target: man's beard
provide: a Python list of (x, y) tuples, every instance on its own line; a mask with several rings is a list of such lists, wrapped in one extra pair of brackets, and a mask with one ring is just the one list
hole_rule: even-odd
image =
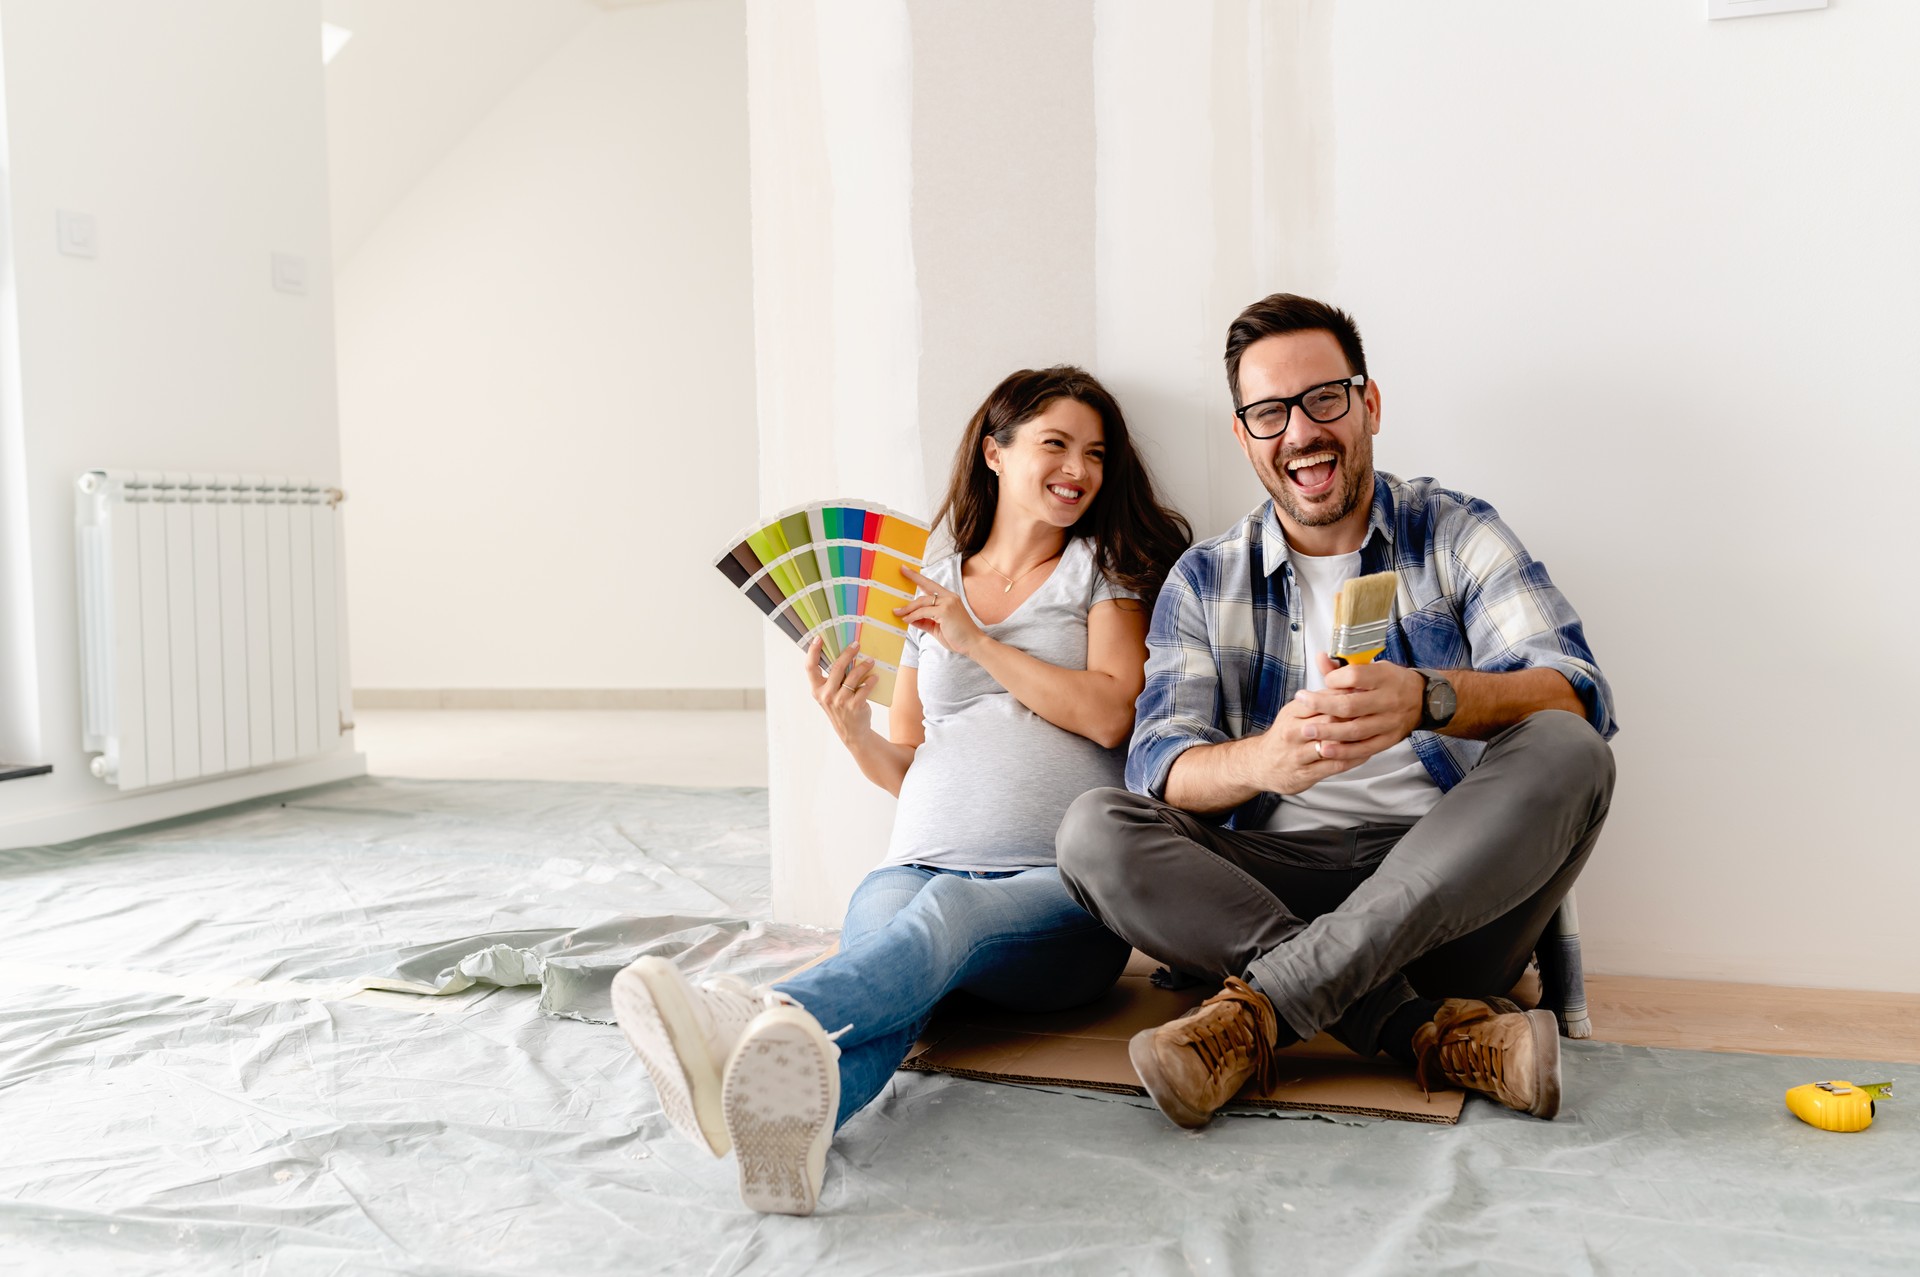
[[(1274, 469), (1259, 476), (1278, 506), (1297, 524), (1307, 527), (1327, 526), (1338, 522), (1349, 514), (1364, 500), (1370, 500), (1372, 492), (1371, 435), (1362, 432), (1352, 453), (1325, 444), (1289, 451), (1279, 458)], [(1334, 451), (1338, 457), (1340, 484), (1333, 499), (1304, 504), (1285, 474), (1284, 466), (1294, 458), (1322, 451)]]

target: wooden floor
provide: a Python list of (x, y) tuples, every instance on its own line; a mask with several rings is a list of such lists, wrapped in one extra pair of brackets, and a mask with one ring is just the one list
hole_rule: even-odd
[[(609, 711), (364, 711), (359, 712), (357, 740), (375, 774), (455, 778), (603, 780), (692, 785), (766, 785), (765, 715), (746, 711), (623, 712)], [(1586, 991), (1597, 1040), (1644, 1046), (1865, 1059), (1920, 1064), (1920, 995), (1842, 992), (1727, 983), (1588, 975)]]
[(1838, 991), (1713, 982), (1588, 975), (1585, 987), (1596, 1040), (1655, 1047), (1850, 1058), (1920, 1064), (1920, 995)]

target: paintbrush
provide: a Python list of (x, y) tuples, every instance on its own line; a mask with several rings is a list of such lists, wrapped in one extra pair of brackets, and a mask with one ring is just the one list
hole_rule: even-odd
[(1349, 580), (1337, 591), (1334, 603), (1334, 630), (1329, 655), (1337, 665), (1370, 663), (1384, 651), (1393, 601), (1397, 590), (1397, 572), (1387, 571)]

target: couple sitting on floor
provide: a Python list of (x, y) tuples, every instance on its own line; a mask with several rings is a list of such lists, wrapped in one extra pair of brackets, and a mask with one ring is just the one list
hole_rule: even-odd
[[(817, 1203), (832, 1132), (882, 1091), (945, 995), (960, 990), (1014, 1010), (1049, 1011), (1086, 1003), (1111, 988), (1133, 949), (1224, 988), (1188, 1015), (1135, 1036), (1130, 1055), (1150, 1096), (1175, 1123), (1194, 1128), (1272, 1065), (1275, 1051), (1325, 1029), (1361, 1055), (1383, 1052), (1416, 1068), (1423, 1085), (1463, 1086), (1543, 1118), (1559, 1107), (1559, 1053), (1554, 1017), (1504, 1000), (1594, 845), (1612, 790), (1612, 699), (1572, 608), (1489, 505), (1425, 479), (1404, 481), (1372, 468), (1382, 403), (1351, 318), (1328, 305), (1283, 293), (1250, 305), (1229, 328), (1225, 357), (1236, 439), (1271, 498), (1228, 532), (1190, 548), (1187, 523), (1161, 504), (1113, 397), (1081, 369), (1018, 371), (996, 387), (967, 425), (940, 515), (955, 552), (928, 565), (901, 617), (911, 628), (884, 739), (867, 712), (875, 665), (850, 649), (820, 673), (817, 646), (807, 655), (814, 696), (863, 774), (900, 798), (887, 857), (854, 891), (836, 955), (766, 989), (721, 977), (694, 987), (665, 959), (642, 958), (615, 978), (615, 1011), (675, 1125), (717, 1155), (736, 1151), (743, 1200), (756, 1210), (806, 1215)], [(1391, 568), (1399, 573), (1396, 614), (1382, 660), (1339, 668), (1323, 652), (1342, 582)]]

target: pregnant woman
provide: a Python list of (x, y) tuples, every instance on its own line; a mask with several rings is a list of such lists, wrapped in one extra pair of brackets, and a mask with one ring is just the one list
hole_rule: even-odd
[(1112, 395), (1080, 368), (1057, 367), (1013, 373), (997, 386), (969, 421), (937, 521), (950, 533), (955, 552), (911, 576), (919, 592), (898, 614), (910, 628), (885, 737), (874, 729), (866, 698), (875, 683), (874, 663), (850, 648), (821, 673), (818, 639), (806, 657), (814, 696), (863, 775), (899, 798), (890, 848), (852, 895), (836, 955), (764, 990), (722, 977), (692, 986), (668, 960), (644, 957), (618, 974), (614, 986), (615, 1015), (655, 1083), (666, 1117), (717, 1156), (736, 1152), (743, 1201), (758, 1211), (808, 1215), (817, 1203), (833, 1131), (882, 1092), (943, 997), (958, 990), (1021, 1012), (1063, 1009), (1101, 996), (1121, 972), (1130, 949), (1070, 899), (1055, 868), (1054, 837), (1066, 808), (1086, 789), (1118, 785), (1143, 677), (1150, 601), (1190, 538), (1187, 522), (1160, 503)]

